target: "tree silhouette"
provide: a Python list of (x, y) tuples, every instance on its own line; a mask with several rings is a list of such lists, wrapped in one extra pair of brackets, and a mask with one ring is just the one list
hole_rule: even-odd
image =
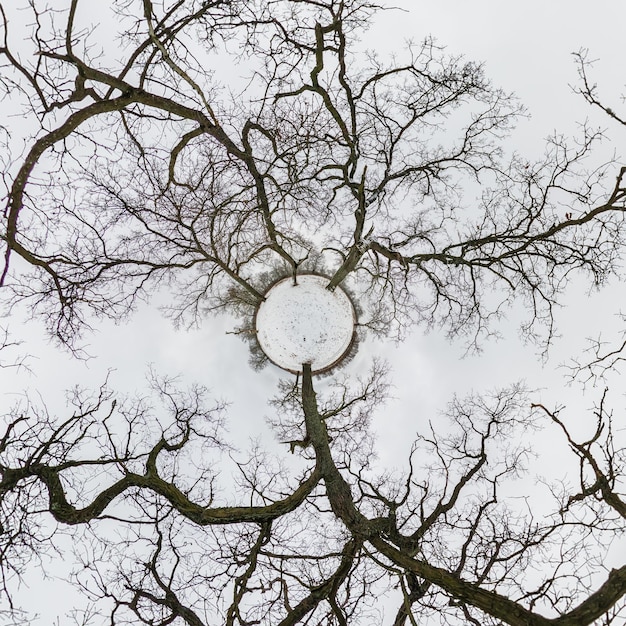
[[(398, 337), (413, 323), (437, 326), (478, 346), (504, 308), (517, 301), (529, 311), (524, 331), (550, 342), (559, 295), (571, 275), (584, 273), (598, 286), (615, 268), (622, 248), (626, 167), (607, 192), (604, 169), (586, 172), (582, 164), (599, 135), (585, 128), (576, 143), (555, 136), (536, 163), (506, 152), (503, 142), (522, 110), (514, 97), (490, 85), (481, 66), (448, 55), (431, 40), (406, 46), (402, 58), (382, 59), (359, 40), (380, 7), (364, 0), (112, 1), (94, 27), (87, 3), (72, 0), (62, 9), (30, 1), (30, 40), (13, 31), (14, 8), (3, 5), (2, 88), (33, 126), (23, 155), (12, 157), (8, 120), (3, 181), (6, 201), (2, 239), (6, 248), (0, 282), (6, 305), (25, 304), (71, 350), (81, 332), (101, 316), (123, 319), (156, 288), (167, 286), (173, 318), (191, 323), (223, 307), (244, 318), (260, 304), (273, 277), (315, 271), (328, 276), (328, 290), (346, 285), (362, 308), (359, 325)], [(0, 437), (0, 565), (5, 596), (27, 568), (55, 550), (61, 535), (70, 535), (78, 565), (74, 580), (94, 607), (76, 622), (123, 624), (349, 624), (376, 622), (375, 597), (385, 594), (396, 601), (394, 624), (443, 623), (582, 626), (623, 620), (626, 566), (604, 572), (605, 546), (623, 531), (626, 506), (622, 492), (624, 454), (603, 396), (591, 438), (579, 441), (560, 410), (536, 404), (521, 386), (455, 400), (448, 407), (449, 427), (419, 434), (401, 476), (378, 471), (368, 419), (388, 394), (386, 366), (377, 362), (359, 379), (337, 374), (318, 396), (309, 364), (278, 388), (271, 425), (286, 451), (281, 457), (254, 450), (244, 462), (231, 453), (224, 431), (225, 407), (209, 402), (202, 387), (180, 390), (172, 381), (154, 376), (152, 398), (118, 399), (106, 383), (97, 392), (74, 390), (68, 415), (54, 416), (33, 401), (8, 411)], [(524, 436), (540, 422), (549, 423), (580, 466), (580, 485), (555, 492), (553, 510), (538, 516), (511, 501), (504, 485), (524, 472), (531, 449)], [(113, 15), (119, 30), (114, 44), (106, 20)], [(220, 477), (220, 468), (235, 474), (232, 484)]]

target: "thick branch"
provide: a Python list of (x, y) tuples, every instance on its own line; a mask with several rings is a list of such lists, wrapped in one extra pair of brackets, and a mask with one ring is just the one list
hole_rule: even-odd
[(317, 485), (321, 476), (321, 471), (317, 466), (309, 477), (303, 481), (293, 493), (283, 499), (265, 506), (204, 507), (193, 502), (173, 484), (164, 480), (153, 472), (143, 475), (129, 473), (109, 487), (100, 492), (90, 504), (82, 508), (77, 508), (68, 501), (58, 470), (45, 466), (35, 466), (17, 469), (4, 469), (0, 486), (0, 494), (5, 493), (17, 487), (19, 481), (31, 476), (37, 476), (47, 487), (49, 499), (49, 510), (56, 520), (64, 524), (74, 525), (86, 523), (100, 516), (113, 501), (127, 491), (136, 488), (145, 489), (161, 496), (179, 513), (200, 526), (216, 524), (233, 524), (247, 522), (261, 523), (273, 520), (298, 508)]

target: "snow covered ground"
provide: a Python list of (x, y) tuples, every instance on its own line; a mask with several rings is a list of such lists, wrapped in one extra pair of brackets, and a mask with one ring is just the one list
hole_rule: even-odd
[(332, 293), (325, 288), (329, 279), (318, 275), (307, 274), (298, 276), (298, 284), (294, 286), (291, 276), (273, 285), (266, 295), (266, 299), (258, 308), (255, 322), (259, 344), (269, 359), (281, 368), (294, 372), (300, 371), (303, 363), (310, 363), (313, 372), (323, 370), (341, 359), (349, 351), (355, 327), (355, 314), (351, 301), (344, 291), (338, 288)]

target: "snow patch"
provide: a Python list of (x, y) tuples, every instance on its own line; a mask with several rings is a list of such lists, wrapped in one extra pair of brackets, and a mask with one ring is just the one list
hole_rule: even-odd
[(300, 372), (303, 363), (310, 363), (313, 372), (325, 369), (340, 361), (348, 352), (352, 342), (355, 325), (355, 314), (353, 306), (347, 294), (338, 286), (333, 292), (326, 289), (329, 279), (320, 275), (306, 274), (297, 276), (297, 285), (293, 286), (293, 279), (289, 276), (271, 287), (257, 310), (255, 323), (258, 342), (263, 351), (275, 365), (292, 372)]

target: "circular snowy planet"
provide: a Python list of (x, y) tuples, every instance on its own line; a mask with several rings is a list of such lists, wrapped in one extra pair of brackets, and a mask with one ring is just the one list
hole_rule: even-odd
[(349, 351), (352, 344), (355, 328), (355, 312), (351, 300), (339, 286), (332, 292), (326, 289), (329, 279), (321, 275), (305, 274), (297, 276), (297, 284), (293, 285), (293, 277), (288, 277), (274, 284), (265, 295), (265, 299), (258, 307), (255, 318), (255, 327), (258, 342), (265, 355), (277, 366), (294, 373), (301, 372), (303, 364), (310, 363), (313, 373), (328, 369), (343, 359)]

